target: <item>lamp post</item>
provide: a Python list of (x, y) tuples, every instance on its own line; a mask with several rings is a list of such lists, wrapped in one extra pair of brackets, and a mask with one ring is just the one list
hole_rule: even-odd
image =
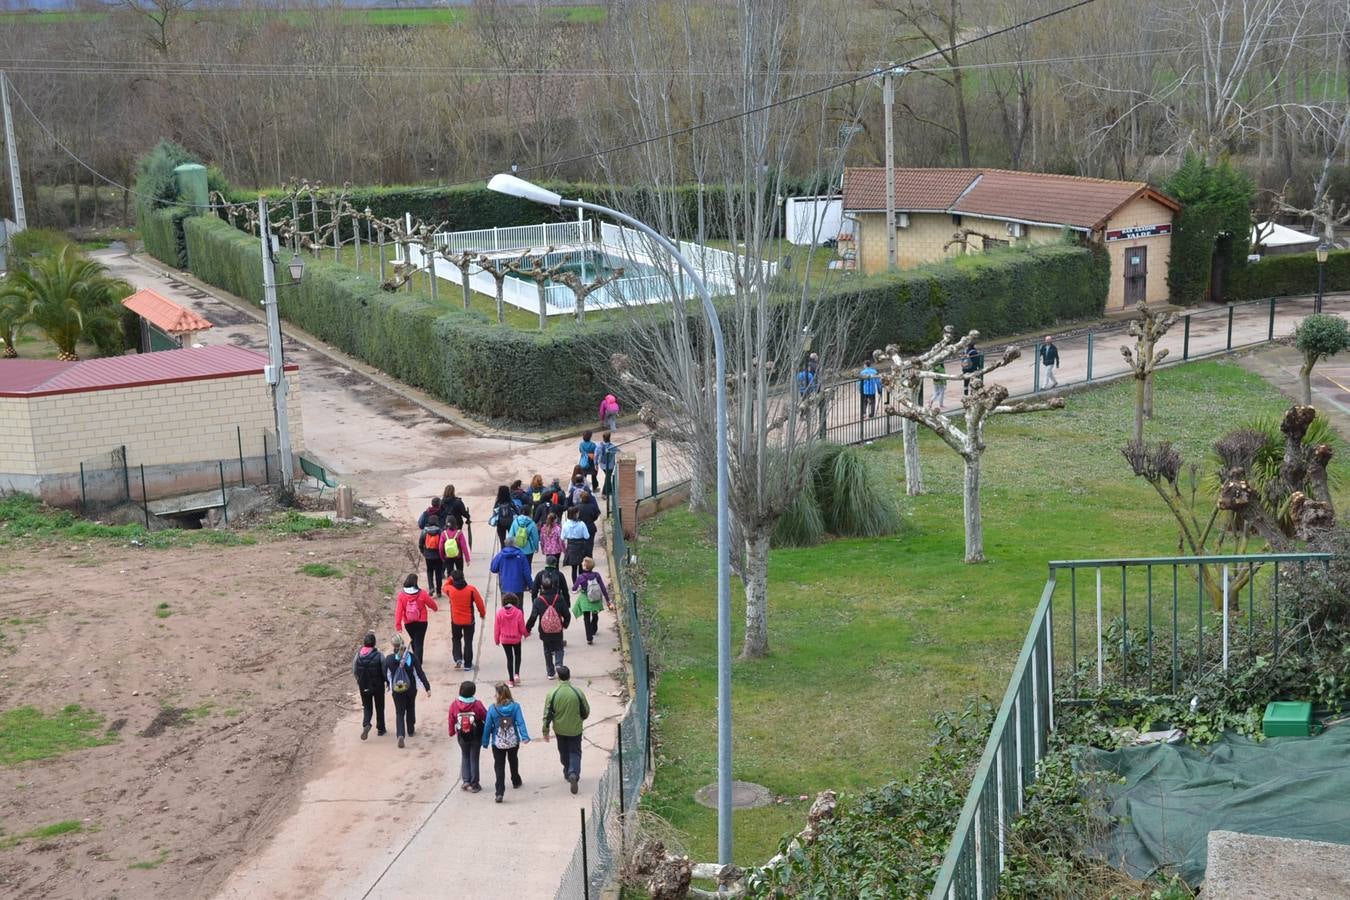
[[(289, 430), (288, 411), (286, 403), (287, 387), (284, 371), (283, 347), (276, 293), (275, 270), (275, 257), (265, 197), (258, 198), (258, 208), (264, 295), (263, 303), (267, 317), (269, 362), (264, 371), (265, 378), (271, 389), (280, 460), (281, 478), (284, 490), (290, 491), (294, 479), (294, 467)], [(293, 284), (297, 284), (303, 274), (304, 263), (302, 258), (294, 248), (288, 268)]]
[(1330, 248), (1327, 242), (1323, 239), (1316, 248), (1316, 257), (1318, 265), (1318, 282), (1314, 313), (1322, 313), (1324, 286), (1324, 267), (1327, 260)]
[(581, 200), (570, 200), (515, 176), (502, 173), (494, 176), (487, 185), (493, 191), (554, 207), (568, 207), (609, 216), (638, 230), (665, 250), (690, 279), (699, 294), (712, 337), (715, 367), (716, 449), (717, 595), (717, 650), (718, 672), (717, 708), (718, 742), (718, 862), (724, 865), (732, 864), (731, 684), (730, 549), (728, 494), (728, 460), (725, 357), (723, 332), (709, 290), (693, 264), (680, 252), (678, 246), (647, 224), (611, 208)]

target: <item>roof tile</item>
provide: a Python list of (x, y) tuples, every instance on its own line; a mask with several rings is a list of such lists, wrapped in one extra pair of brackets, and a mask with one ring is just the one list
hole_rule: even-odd
[(171, 334), (200, 331), (211, 328), (213, 323), (150, 289), (141, 289), (122, 301), (123, 306), (133, 311), (162, 330)]

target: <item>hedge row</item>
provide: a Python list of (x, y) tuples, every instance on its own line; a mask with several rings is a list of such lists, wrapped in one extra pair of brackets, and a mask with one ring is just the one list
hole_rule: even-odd
[[(1315, 253), (1268, 255), (1258, 262), (1249, 264), (1235, 276), (1231, 291), (1235, 298), (1240, 300), (1282, 296), (1314, 294), (1317, 290), (1318, 268)], [(1324, 273), (1325, 282), (1324, 290), (1328, 292), (1350, 291), (1350, 249), (1329, 252)]]
[[(383, 291), (372, 279), (343, 266), (318, 259), (307, 259), (304, 281), (291, 287), (284, 265), (278, 266), (278, 310), (286, 320), (397, 378), (474, 414), (529, 424), (576, 420), (591, 416), (605, 383), (598, 370), (607, 364), (608, 352), (591, 352), (588, 348), (617, 346), (617, 324), (593, 321), (582, 334), (569, 324), (541, 333), (497, 326), (475, 312), (453, 309), (444, 312), (418, 297)], [(259, 241), (212, 217), (190, 217), (185, 225), (193, 272), (204, 281), (255, 302), (261, 302)]]
[(144, 204), (137, 204), (138, 226), (146, 251), (161, 261), (181, 269), (189, 268), (186, 240), (182, 222), (190, 213), (181, 207), (171, 207), (152, 209)]
[[(587, 419), (612, 380), (608, 374), (608, 354), (623, 346), (622, 320), (593, 320), (581, 330), (571, 323), (540, 333), (496, 325), (477, 313), (457, 309), (441, 310), (414, 296), (384, 292), (370, 277), (333, 263), (311, 258), (301, 285), (280, 287), (277, 298), (282, 316), (305, 330), (399, 379), (476, 415), (528, 424)], [(857, 356), (890, 342), (916, 348), (937, 338), (943, 323), (996, 335), (1021, 332), (1057, 321), (1101, 313), (1107, 292), (1108, 263), (1104, 257), (1079, 247), (1056, 245), (974, 256), (951, 263), (846, 283), (822, 299), (826, 303), (848, 303), (857, 311), (848, 355)], [(255, 302), (261, 301), (260, 250), (257, 240), (212, 217), (188, 217), (185, 235), (193, 272), (204, 281)], [(277, 279), (285, 286), (290, 278), (281, 265)]]

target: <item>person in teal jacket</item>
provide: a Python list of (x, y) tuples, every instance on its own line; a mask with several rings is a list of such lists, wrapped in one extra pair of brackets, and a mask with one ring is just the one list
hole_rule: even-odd
[[(514, 545), (524, 553), (532, 567), (533, 555), (539, 550), (540, 536), (538, 528), (534, 521), (527, 515), (523, 513), (518, 513), (513, 520), (507, 533), (507, 544)], [(518, 535), (523, 532), (525, 537), (519, 539)]]
[(521, 744), (529, 743), (530, 739), (521, 707), (514, 700), (509, 686), (504, 683), (500, 683), (495, 686), (496, 700), (488, 710), (482, 737), (482, 746), (492, 748), (495, 777), (495, 801), (501, 803), (504, 798), (506, 765), (509, 761), (513, 788), (520, 788), (523, 782), (519, 774), (518, 751)]

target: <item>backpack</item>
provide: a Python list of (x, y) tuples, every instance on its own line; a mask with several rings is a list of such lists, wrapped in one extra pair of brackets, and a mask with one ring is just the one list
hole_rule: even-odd
[(561, 634), (564, 629), (562, 619), (556, 608), (558, 597), (556, 593), (552, 598), (544, 597), (545, 609), (540, 620), (540, 632), (546, 634)]
[(368, 691), (377, 690), (381, 678), (382, 680), (383, 656), (377, 652), (373, 651), (363, 656), (358, 653), (356, 669), (358, 684), (361, 689)]
[(472, 707), (463, 707), (458, 713), (456, 717), (456, 730), (459, 735), (466, 736), (471, 736), (477, 725), (476, 714)]
[(605, 446), (602, 462), (602, 469), (607, 472), (613, 471), (615, 465), (617, 450), (617, 445), (610, 443)]
[(405, 621), (420, 621), (423, 611), (422, 605), (420, 601), (420, 594), (416, 595), (404, 595), (408, 598), (405, 602)]
[(489, 521), (489, 525), (496, 526), (503, 523), (508, 523), (515, 517), (515, 507), (513, 503), (508, 502), (495, 507)]
[(523, 525), (518, 518), (515, 523), (516, 531), (514, 539), (514, 545), (519, 549), (525, 550), (530, 544), (528, 530), (528, 525)]
[(520, 742), (514, 715), (508, 717), (502, 714), (502, 709), (498, 707), (499, 718), (496, 731), (492, 742), (496, 748), (505, 750), (518, 747)]
[(401, 694), (409, 692), (411, 688), (411, 680), (406, 663), (406, 656), (400, 656), (398, 666), (391, 681), (391, 691), (396, 694)]
[(440, 547), (441, 531), (440, 527), (436, 525), (429, 525), (422, 531), (421, 545), (424, 552), (433, 553), (439, 552)]
[(443, 555), (448, 559), (457, 559), (460, 555), (460, 549), (457, 538), (458, 532), (452, 534), (447, 533), (445, 541), (443, 545)]

